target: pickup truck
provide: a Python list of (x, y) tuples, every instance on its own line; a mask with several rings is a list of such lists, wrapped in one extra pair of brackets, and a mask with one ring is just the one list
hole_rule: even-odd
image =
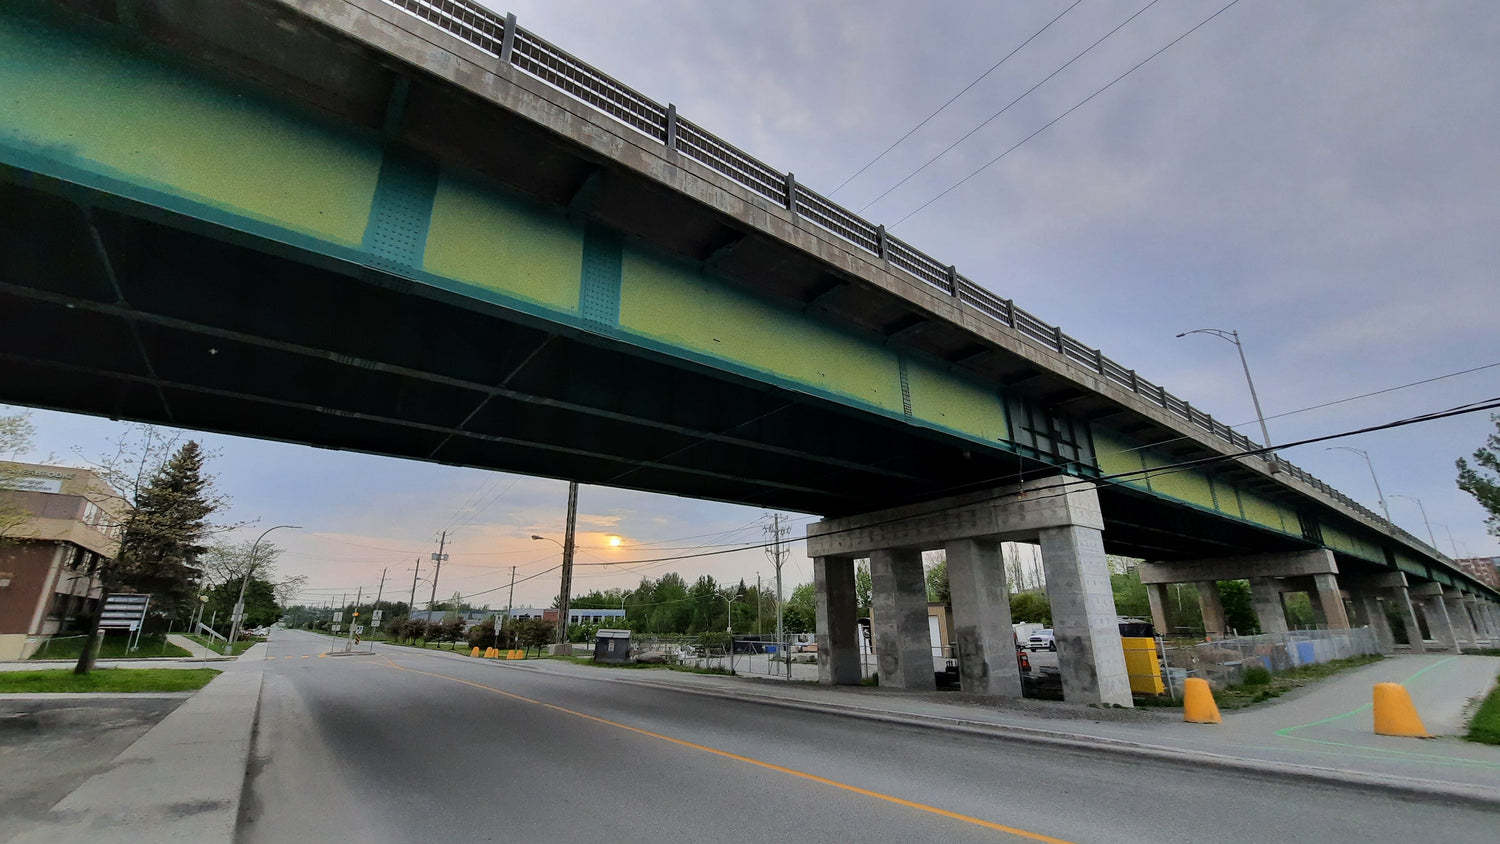
[(1054, 630), (1049, 628), (1040, 630), (1030, 636), (1028, 644), (1029, 649), (1034, 652), (1040, 650), (1056, 651), (1056, 645), (1054, 635)]

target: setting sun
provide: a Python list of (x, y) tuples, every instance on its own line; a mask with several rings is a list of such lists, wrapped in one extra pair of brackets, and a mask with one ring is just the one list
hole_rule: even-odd
[(608, 544), (612, 547), (619, 547), (622, 543), (622, 538), (618, 536), (608, 536)]

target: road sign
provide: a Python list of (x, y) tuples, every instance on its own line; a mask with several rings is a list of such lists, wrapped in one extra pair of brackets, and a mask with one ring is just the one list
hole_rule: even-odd
[(332, 625), (332, 632), (339, 633), (341, 629), (342, 625), (337, 623)]
[(145, 618), (151, 596), (147, 594), (111, 594), (106, 600), (98, 627), (103, 628), (137, 630)]
[(343, 620), (343, 610), (339, 610), (334, 612), (334, 616), (333, 621), (336, 623), (341, 623)]
[(383, 609), (374, 609), (372, 616), (372, 620), (377, 624), (382, 620), (383, 616)]
[(353, 634), (357, 636), (362, 635), (364, 631), (364, 625), (353, 625), (352, 630)]

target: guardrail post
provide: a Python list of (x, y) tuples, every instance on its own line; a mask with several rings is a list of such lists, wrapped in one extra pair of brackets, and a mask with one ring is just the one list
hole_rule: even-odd
[(796, 213), (796, 200), (795, 202), (797, 187), (794, 173), (788, 172), (786, 179), (786, 196), (785, 200), (786, 206), (795, 216)]
[(1004, 302), (1006, 311), (1007, 323), (1008, 327), (1016, 329), (1016, 320), (1014, 302), (1010, 299), (1005, 299)]
[(878, 255), (882, 260), (888, 260), (888, 240), (886, 230), (883, 225), (878, 225), (876, 230)]
[(1094, 351), (1095, 365), (1096, 370), (1102, 377), (1105, 373), (1104, 359), (1102, 355), (1102, 351), (1096, 348)]
[(1158, 386), (1159, 394), (1159, 401), (1163, 408), (1169, 408), (1168, 395), (1164, 386)]
[(510, 64), (514, 45), (516, 26), (516, 15), (507, 13), (505, 21), (500, 54), (500, 60), (502, 64)]
[(666, 124), (666, 145), (668, 149), (676, 150), (678, 145), (678, 129), (677, 112), (674, 104), (669, 103), (667, 107)]
[(1130, 384), (1132, 392), (1138, 394), (1140, 393), (1138, 378), (1136, 371), (1132, 369), (1129, 370)]
[(960, 293), (958, 279), (955, 266), (950, 264), (947, 268), (947, 278), (951, 295), (956, 299), (960, 299)]
[(1060, 326), (1053, 327), (1054, 343), (1058, 352), (1065, 355), (1064, 338), (1063, 332)]

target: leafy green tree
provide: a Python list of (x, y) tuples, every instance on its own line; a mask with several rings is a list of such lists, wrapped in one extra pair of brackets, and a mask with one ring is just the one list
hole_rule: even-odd
[(795, 587), (783, 610), (783, 623), (785, 632), (792, 634), (808, 633), (815, 630), (816, 620), (816, 594), (815, 585), (810, 582)]
[(928, 603), (939, 603), (946, 604), (951, 601), (951, 596), (946, 558), (940, 558), (927, 568), (925, 574), (927, 598)]
[(860, 561), (855, 568), (855, 584), (856, 602), (858, 609), (858, 616), (867, 618), (872, 602), (872, 578), (868, 561)]
[(553, 642), (557, 630), (552, 622), (537, 618), (531, 619), (522, 619), (516, 622), (517, 639), (522, 648), (529, 650), (533, 648), (539, 649)]
[(1254, 635), (1260, 632), (1259, 620), (1253, 608), (1249, 581), (1244, 580), (1218, 582), (1218, 590), (1228, 626), (1240, 635)]
[(1473, 496), (1489, 515), (1486, 519), (1487, 530), (1493, 535), (1500, 536), (1500, 413), (1491, 417), (1498, 431), (1489, 435), (1485, 444), (1473, 453), (1474, 467), (1461, 457), (1456, 462), (1459, 488)]
[(1019, 592), (1012, 595), (1010, 600), (1012, 619), (1014, 623), (1038, 623), (1048, 626), (1052, 626), (1052, 617), (1050, 603), (1044, 590), (1039, 589)]
[[(282, 608), (276, 599), (275, 585), (265, 579), (251, 575), (244, 592), (245, 612), (242, 628), (250, 628), (271, 625), (282, 618)], [(208, 600), (204, 608), (205, 618), (212, 618), (216, 615), (220, 622), (221, 632), (227, 632), (234, 605), (238, 599), (242, 581), (236, 579), (223, 582), (207, 591)]]

